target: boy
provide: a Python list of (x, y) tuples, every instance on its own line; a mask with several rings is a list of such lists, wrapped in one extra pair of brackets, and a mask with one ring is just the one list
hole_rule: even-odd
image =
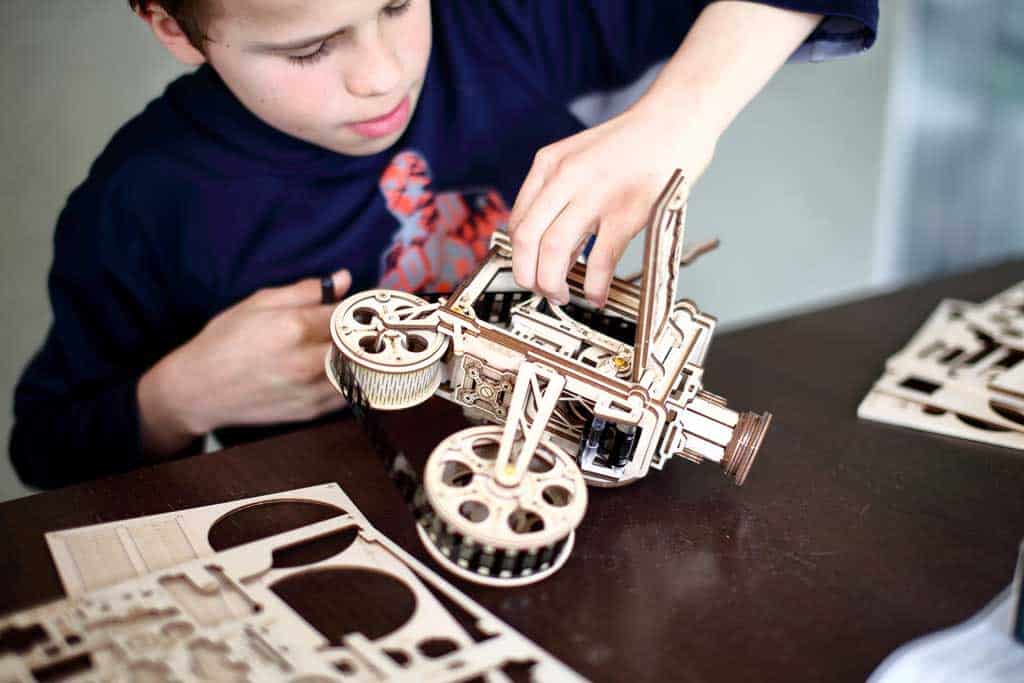
[[(332, 302), (350, 289), (381, 285), (421, 291), (445, 290), (471, 271), (495, 228), (512, 233), (516, 281), (558, 301), (567, 299), (566, 271), (586, 238), (596, 234), (584, 290), (600, 306), (616, 263), (674, 167), (681, 167), (693, 181), (705, 170), (721, 132), (790, 54), (820, 58), (866, 49), (875, 38), (876, 0), (766, 0), (762, 2), (612, 1), (304, 0), (128, 0), (156, 37), (180, 61), (200, 68), (179, 80), (115, 136), (60, 215), (49, 287), (55, 323), (17, 388), (11, 459), (24, 482), (47, 488), (195, 451), (203, 434), (215, 430), (230, 444), (229, 426), (288, 424), (317, 418), (342, 406), (322, 374)], [(652, 63), (670, 57), (651, 89), (623, 114), (583, 132), (565, 105), (580, 93), (627, 84)]]

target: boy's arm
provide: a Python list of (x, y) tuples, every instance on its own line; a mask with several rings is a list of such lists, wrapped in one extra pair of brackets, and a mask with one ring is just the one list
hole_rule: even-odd
[[(139, 199), (140, 190), (167, 191), (167, 185), (118, 185), (151, 174), (126, 172), (117, 179), (89, 180), (72, 195), (58, 223), (49, 286), (54, 319), (43, 347), (24, 372), (15, 393), (15, 421), (10, 440), (10, 459), (22, 480), (32, 486), (52, 488), (196, 451), (205, 432), (228, 424), (264, 424), (308, 419), (339, 408), (342, 400), (324, 376), (323, 361), (328, 343), (330, 306), (322, 304), (320, 281), (310, 280), (275, 289), (262, 290), (217, 315), (196, 336), (210, 295), (193, 284), (188, 269), (170, 260), (183, 249), (156, 236), (180, 233), (173, 225), (156, 228), (156, 198)], [(351, 280), (347, 273), (337, 273), (334, 282), (335, 294), (343, 294)]]
[(817, 26), (822, 15), (732, 0), (711, 3), (699, 16), (687, 36), (646, 93), (624, 113), (603, 124), (540, 150), (514, 204), (509, 224), (513, 240), (513, 266), (517, 283), (560, 301), (568, 301), (567, 271), (590, 235), (598, 235), (589, 257), (585, 292), (594, 305), (603, 305), (614, 269), (630, 240), (642, 229), (660, 189), (675, 168), (681, 168), (692, 182), (699, 178), (711, 160), (718, 138), (739, 112)]
[[(140, 445), (136, 388), (143, 371), (193, 333), (198, 323), (195, 314), (174, 303), (190, 301), (174, 283), (191, 281), (169, 257), (177, 251), (169, 243), (153, 242), (153, 212), (147, 215), (138, 208), (151, 205), (153, 199), (139, 190), (158, 194), (165, 186), (132, 182), (133, 178), (154, 177), (133, 168), (114, 176), (95, 170), (103, 165), (98, 161), (88, 179), (72, 193), (58, 221), (54, 238), (54, 257), (47, 284), (53, 319), (44, 344), (23, 373), (15, 391), (14, 404), (15, 419), (9, 445), (11, 460), (21, 479), (29, 485), (50, 488), (138, 466), (148, 461)], [(179, 445), (178, 452), (192, 452), (200, 445), (196, 438)]]

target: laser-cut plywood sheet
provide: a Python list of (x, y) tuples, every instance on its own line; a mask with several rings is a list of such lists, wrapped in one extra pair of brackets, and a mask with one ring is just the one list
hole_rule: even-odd
[(994, 431), (990, 426), (951, 412), (933, 408), (926, 405), (873, 390), (867, 395), (858, 408), (859, 417), (897, 426), (910, 428), (958, 438), (962, 438), (989, 444), (1024, 450), (1024, 433), (1009, 430), (1003, 431)]
[(954, 300), (943, 301), (905, 347), (886, 362), (885, 371), (859, 406), (858, 415), (863, 418), (1024, 450), (1024, 351), (1003, 342), (1012, 338), (1012, 317), (1021, 289), (1019, 285), (980, 305)]
[(369, 523), (335, 482), (300, 489), (178, 511), (47, 533), (45, 537), (66, 593), (73, 597), (88, 591), (116, 584), (124, 580), (215, 553), (209, 539), (210, 532), (216, 523), (241, 510), (267, 505), (293, 502), (323, 506), (325, 511), (324, 517), (347, 512), (365, 524)]
[[(137, 571), (140, 558), (145, 568), (191, 550), (197, 557), (0, 619), (0, 681), (7, 683), (44, 680), (221, 681), (286, 681), (308, 683), (363, 681), (581, 681), (579, 676), (418, 562), (371, 526), (335, 483), (269, 496), (51, 534), (47, 541), (90, 569), (71, 574), (63, 581), (84, 585)], [(205, 535), (231, 512), (283, 500), (333, 505), (342, 511), (337, 516), (217, 553)], [(100, 556), (81, 549), (95, 538), (125, 551), (104, 571), (88, 563)], [(175, 548), (157, 551), (168, 538)]]
[(999, 343), (1020, 350), (1024, 350), (1024, 281), (995, 296), (983, 303), (965, 312), (965, 316), (969, 322), (986, 331)]

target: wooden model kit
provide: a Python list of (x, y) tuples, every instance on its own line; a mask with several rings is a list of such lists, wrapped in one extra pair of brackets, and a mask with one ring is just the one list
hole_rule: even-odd
[(687, 300), (675, 301), (679, 269), (704, 249), (683, 250), (688, 184), (677, 170), (656, 203), (646, 237), (642, 286), (614, 278), (604, 311), (593, 310), (582, 297), (586, 265), (577, 262), (568, 274), (571, 302), (562, 307), (516, 286), (512, 275), (510, 242), (506, 234), (495, 234), (489, 255), (475, 273), (446, 298), (431, 302), (410, 293), (375, 289), (348, 297), (336, 308), (330, 324), (334, 345), (326, 360), (326, 372), (340, 392), (351, 393), (344, 380), (349, 374), (371, 409), (404, 410), (437, 395), (458, 404), (484, 424), (454, 433), (433, 451), (424, 470), (422, 500), (429, 513), (418, 518), (422, 541), (437, 561), (465, 579), (496, 585), (515, 585), (538, 580), (556, 570), (567, 557), (586, 506), (587, 484), (606, 488), (635, 482), (674, 457), (716, 463), (739, 485), (745, 480), (768, 427), (770, 414), (735, 413), (722, 398), (703, 389), (703, 366), (716, 321)]
[[(17, 683), (40, 681), (287, 681), (294, 683), (377, 681), (582, 681), (580, 677), (421, 564), (372, 527), (336, 483), (263, 497), (62, 532), (49, 537), (64, 584), (77, 590), (103, 579), (94, 563), (75, 567), (86, 551), (72, 548), (95, 541), (99, 552), (108, 552), (123, 580), (0, 619), (0, 682)], [(219, 552), (213, 552), (211, 538), (217, 525), (254, 506), (283, 504), (320, 505), (328, 510), (321, 521)], [(182, 552), (195, 558), (154, 571), (139, 572)]]
[(1017, 286), (980, 305), (954, 300), (943, 301), (904, 349), (888, 359), (884, 373), (858, 408), (858, 415), (865, 418), (1024, 450), (1024, 342), (1015, 336), (1017, 327), (1024, 322), (1024, 285)]
[(964, 314), (966, 320), (981, 329), (985, 330), (1000, 344), (1020, 350), (1024, 350), (1024, 282), (1021, 282), (976, 307), (970, 307)]

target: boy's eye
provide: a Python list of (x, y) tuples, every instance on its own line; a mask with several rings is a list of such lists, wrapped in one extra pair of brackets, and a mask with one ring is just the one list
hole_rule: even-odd
[[(323, 42), (310, 51), (304, 54), (290, 55), (287, 57), (290, 62), (302, 66), (312, 65), (331, 52), (330, 43), (333, 39), (345, 35), (344, 31)], [(388, 4), (381, 10), (383, 14), (389, 17), (395, 17), (407, 11), (412, 3), (412, 0), (397, 0)]]
[(389, 4), (383, 8), (383, 13), (388, 16), (396, 16), (401, 14), (407, 10), (413, 0), (401, 0), (389, 3)]
[(324, 41), (317, 46), (314, 50), (305, 54), (293, 55), (288, 56), (289, 61), (299, 65), (310, 65), (316, 62), (330, 52), (328, 41)]

